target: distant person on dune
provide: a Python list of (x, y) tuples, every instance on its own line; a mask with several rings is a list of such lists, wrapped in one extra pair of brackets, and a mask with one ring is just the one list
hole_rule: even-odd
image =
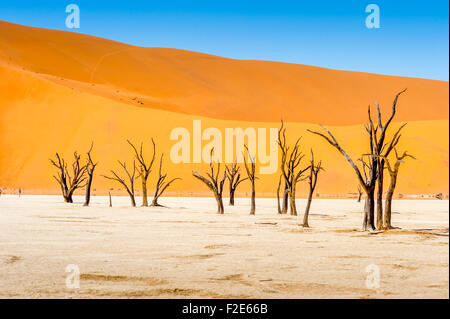
[(21, 197), (21, 196), (22, 191), (20, 187), (18, 191), (19, 197)]

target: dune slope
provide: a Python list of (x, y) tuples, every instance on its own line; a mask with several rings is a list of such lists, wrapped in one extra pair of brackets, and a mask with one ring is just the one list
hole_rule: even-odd
[[(117, 159), (131, 161), (132, 157), (126, 139), (145, 142), (148, 150), (151, 136), (157, 141), (157, 152), (165, 154), (164, 168), (173, 176), (183, 177), (171, 188), (175, 194), (208, 194), (205, 186), (193, 180), (190, 170), (206, 171), (207, 164), (176, 164), (170, 161), (168, 155), (175, 141), (169, 141), (170, 132), (177, 127), (192, 129), (192, 120), (201, 119), (203, 128), (214, 127), (224, 132), (225, 128), (236, 127), (274, 128), (279, 126), (279, 117), (285, 118), (292, 137), (303, 135), (303, 150), (307, 153), (312, 146), (326, 167), (317, 189), (320, 194), (345, 194), (356, 191), (357, 182), (352, 171), (343, 157), (318, 138), (307, 133), (306, 129), (321, 123), (329, 125), (352, 156), (356, 158), (366, 151), (367, 143), (363, 125), (367, 115), (367, 105), (379, 101), (387, 112), (397, 90), (408, 87), (408, 93), (400, 99), (396, 128), (403, 121), (410, 121), (399, 147), (416, 155), (417, 159), (402, 166), (398, 186), (398, 194), (448, 193), (448, 82), (426, 80), (330, 70), (314, 67), (273, 62), (232, 60), (199, 53), (171, 49), (134, 47), (112, 41), (74, 33), (25, 27), (0, 21), (0, 153), (0, 187), (51, 192), (59, 190), (51, 176), (55, 173), (48, 160), (57, 151), (69, 158), (74, 151), (85, 152), (93, 140), (95, 157), (99, 162), (94, 188), (98, 192), (119, 187), (100, 176), (117, 167)], [(279, 174), (261, 176), (256, 189), (260, 195), (274, 195)], [(239, 195), (246, 195), (249, 186), (243, 183)], [(148, 186), (151, 190), (156, 177), (153, 173)], [(298, 192), (301, 196), (307, 190), (303, 183)]]
[(77, 33), (33, 28), (0, 21), (0, 61), (44, 75), (59, 83), (64, 79), (77, 81), (80, 89), (133, 105), (221, 119), (249, 121), (274, 121), (282, 117), (287, 121), (337, 125), (360, 124), (365, 117), (368, 104), (379, 102), (383, 108), (389, 108), (396, 92), (406, 87), (410, 90), (402, 102), (408, 107), (399, 110), (397, 119), (401, 121), (448, 119), (448, 82), (389, 76), (334, 70), (308, 66), (274, 62), (235, 60), (199, 53), (173, 49), (137, 47)]

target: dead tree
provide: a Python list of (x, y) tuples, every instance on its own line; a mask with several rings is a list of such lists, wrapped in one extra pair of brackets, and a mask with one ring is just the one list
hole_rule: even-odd
[(92, 143), (90, 148), (88, 152), (87, 151), (87, 156), (86, 171), (88, 176), (87, 177), (86, 189), (85, 200), (84, 206), (89, 206), (91, 194), (91, 189), (93, 178), (94, 171), (96, 167), (98, 164), (98, 162), (94, 164), (94, 163), (91, 156), (91, 152), (93, 148), (93, 143)]
[(84, 187), (84, 183), (86, 180), (85, 172), (86, 174), (86, 166), (81, 166), (80, 163), (81, 157), (74, 151), (74, 161), (72, 164), (72, 176), (69, 172), (66, 161), (56, 152), (56, 161), (50, 159), (51, 164), (58, 169), (57, 175), (53, 176), (60, 186), (62, 193), (65, 202), (69, 203), (73, 203), (73, 195), (76, 189)]
[(388, 121), (383, 125), (381, 121), (381, 113), (378, 106), (377, 107), (379, 118), (378, 126), (375, 126), (371, 117), (370, 106), (368, 110), (369, 123), (365, 126), (366, 130), (369, 135), (369, 143), (370, 155), (367, 161), (362, 158), (360, 160), (362, 164), (362, 172), (347, 153), (341, 147), (331, 132), (326, 127), (322, 126), (327, 135), (315, 131), (309, 130), (308, 131), (323, 138), (340, 152), (346, 159), (354, 170), (357, 176), (359, 182), (366, 195), (363, 224), (363, 230), (375, 230), (375, 188), (380, 174), (379, 165), (380, 162), (378, 156), (383, 150), (385, 146), (384, 142), (387, 129), (394, 117), (398, 98), (406, 89), (397, 94), (393, 102), (392, 113)]
[(128, 143), (132, 148), (134, 152), (136, 160), (138, 161), (139, 169), (138, 168), (139, 173), (138, 177), (142, 178), (141, 179), (142, 189), (142, 206), (148, 206), (147, 187), (147, 181), (151, 171), (155, 158), (156, 151), (155, 148), (155, 143), (152, 137), (153, 153), (151, 161), (147, 165), (143, 152), (143, 143), (141, 143), (139, 151), (137, 149), (134, 144), (127, 140)]
[(285, 182), (287, 185), (287, 190), (289, 201), (290, 215), (297, 216), (296, 201), (296, 188), (298, 183), (303, 179), (303, 175), (309, 168), (309, 166), (305, 168), (301, 169), (300, 164), (304, 156), (300, 150), (300, 138), (298, 138), (291, 151), (289, 146), (282, 148), (282, 152), (281, 171), (284, 177)]
[(397, 181), (398, 174), (401, 163), (403, 163), (405, 158), (409, 157), (413, 159), (417, 159), (406, 151), (401, 155), (399, 155), (395, 147), (394, 149), (395, 157), (395, 161), (393, 165), (392, 165), (390, 160), (384, 156), (382, 157), (385, 161), (386, 166), (390, 176), (390, 183), (389, 188), (387, 192), (385, 202), (384, 216), (383, 229), (392, 229), (391, 221), (392, 213), (392, 201)]
[(306, 207), (303, 220), (303, 227), (309, 227), (308, 221), (309, 213), (315, 188), (316, 188), (318, 177), (319, 171), (323, 170), (321, 162), (315, 163), (313, 150), (311, 148), (311, 159), (309, 169), (309, 174), (307, 177), (308, 182), (309, 186), (309, 193)]
[[(396, 107), (399, 96), (406, 91), (406, 88), (397, 94), (393, 102), (391, 114), (388, 120), (383, 124), (380, 108), (378, 103), (376, 106), (378, 117), (378, 124), (373, 136), (374, 140), (376, 155), (382, 155), (383, 150), (386, 146), (384, 143), (386, 136), (388, 128), (396, 114)], [(383, 182), (385, 163), (385, 159), (381, 157), (376, 158), (377, 162), (377, 178), (378, 176), (377, 183), (376, 210), (376, 229), (383, 229), (383, 203), (382, 199), (383, 193)], [(384, 155), (387, 157), (393, 148), (388, 147)], [(395, 140), (397, 135), (403, 127), (403, 125), (397, 132), (392, 140)], [(377, 128), (379, 131), (379, 136), (377, 136)], [(369, 121), (370, 119), (370, 115), (369, 113)]]
[(283, 168), (283, 173), (285, 178), (288, 182), (288, 186), (290, 209), (290, 215), (297, 216), (296, 199), (296, 189), (297, 183), (301, 180), (303, 173), (307, 170), (306, 168), (302, 170), (297, 171), (297, 167), (298, 168), (304, 156), (300, 151), (299, 147), (300, 147), (298, 143), (300, 139), (298, 139), (291, 152), (287, 161), (285, 159), (285, 165)]
[[(279, 184), (277, 189), (278, 211), (279, 214), (287, 214), (288, 209), (289, 197), (289, 184), (288, 182), (290, 178), (290, 172), (288, 171), (286, 177), (283, 173), (281, 170)], [(278, 132), (278, 144), (282, 154), (286, 154), (289, 148), (286, 141), (286, 128), (284, 128), (284, 123), (281, 119), (281, 126)], [(279, 194), (281, 185), (282, 183), (284, 188), (283, 191), (282, 204), (280, 204), (280, 196)], [(282, 162), (280, 168), (284, 167), (286, 158), (286, 156), (282, 157)]]
[(240, 170), (240, 168), (235, 161), (230, 165), (226, 165), (227, 179), (229, 183), (229, 204), (230, 206), (234, 206), (235, 193), (238, 185), (242, 182), (246, 180), (248, 178), (245, 178), (241, 179)]
[[(369, 154), (364, 154), (364, 156), (368, 156), (374, 158), (376, 157), (378, 170), (377, 175), (378, 176), (377, 181), (377, 198), (376, 203), (377, 207), (376, 220), (376, 229), (380, 230), (385, 229), (384, 225), (383, 204), (382, 200), (383, 188), (383, 176), (379, 176), (384, 174), (385, 164), (386, 160), (391, 152), (397, 145), (401, 137), (401, 130), (408, 124), (406, 123), (399, 127), (395, 133), (392, 137), (390, 141), (381, 146), (381, 149), (371, 149), (375, 153)], [(377, 143), (376, 135), (375, 133), (374, 139), (374, 143)]]
[(279, 177), (279, 180), (277, 190), (277, 206), (278, 214), (282, 214), (282, 208), (280, 202), (280, 191), (281, 185), (283, 178), (284, 178), (282, 172)]
[[(278, 144), (282, 154), (281, 165), (280, 164), (281, 172), (281, 176), (279, 181), (279, 185), (277, 189), (278, 209), (279, 214), (287, 214), (287, 204), (289, 201), (290, 215), (297, 215), (296, 202), (295, 203), (296, 193), (296, 187), (298, 182), (302, 180), (303, 173), (307, 171), (309, 167), (302, 169), (299, 166), (302, 159), (304, 157), (300, 150), (300, 137), (296, 142), (291, 151), (289, 146), (286, 141), (286, 128), (284, 128), (284, 124), (281, 120), (281, 126), (278, 135)], [(279, 192), (281, 184), (282, 179), (284, 182), (283, 205), (280, 205), (279, 200)]]
[(255, 182), (258, 177), (255, 176), (256, 172), (256, 155), (252, 157), (248, 148), (247, 145), (244, 144), (245, 149), (248, 155), (250, 162), (251, 163), (247, 163), (247, 160), (245, 154), (243, 154), (244, 161), (244, 165), (247, 173), (247, 179), (250, 181), (252, 190), (251, 191), (251, 202), (250, 215), (255, 215), (256, 205), (255, 200), (256, 202)]
[(220, 162), (217, 162), (217, 170), (215, 171), (213, 159), (212, 157), (214, 148), (212, 148), (210, 154), (210, 172), (206, 173), (207, 177), (202, 176), (198, 171), (194, 170), (192, 172), (193, 176), (205, 184), (213, 193), (217, 203), (218, 209), (217, 214), (224, 214), (224, 208), (222, 196), (224, 187), (224, 184), (227, 174), (225, 169), (224, 172), (223, 178), (219, 180), (220, 170), (220, 166), (221, 166)]
[(136, 206), (135, 196), (134, 181), (135, 181), (136, 167), (135, 160), (133, 160), (133, 167), (132, 172), (128, 170), (125, 162), (118, 161), (118, 162), (123, 169), (127, 176), (129, 184), (124, 180), (126, 179), (122, 177), (117, 174), (114, 170), (110, 170), (112, 176), (101, 175), (104, 177), (104, 178), (115, 181), (119, 183), (124, 187), (130, 198), (132, 207)]
[(360, 184), (358, 184), (358, 189), (357, 187), (358, 193), (358, 197), (357, 202), (361, 202), (362, 193), (363, 193), (362, 189)]
[(154, 207), (163, 206), (158, 203), (158, 201), (159, 197), (163, 194), (166, 189), (174, 182), (174, 181), (182, 179), (180, 178), (175, 178), (170, 180), (166, 182), (167, 174), (162, 174), (162, 169), (163, 157), (164, 153), (162, 153), (160, 158), (159, 175), (156, 185), (155, 192), (152, 202), (151, 206)]

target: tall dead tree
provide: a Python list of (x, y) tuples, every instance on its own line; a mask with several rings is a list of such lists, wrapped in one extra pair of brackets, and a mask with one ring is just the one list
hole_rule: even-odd
[(128, 183), (127, 185), (127, 181), (113, 170), (110, 170), (112, 176), (101, 175), (104, 177), (104, 178), (115, 181), (121, 184), (124, 188), (128, 194), (130, 198), (132, 207), (136, 206), (134, 185), (136, 170), (136, 164), (134, 159), (133, 161), (133, 167), (132, 171), (127, 169), (126, 163), (124, 162), (118, 161), (119, 164), (127, 175), (129, 185)]
[(240, 168), (235, 161), (230, 165), (226, 165), (227, 179), (229, 183), (229, 204), (230, 206), (234, 206), (235, 193), (238, 185), (242, 182), (246, 180), (248, 178), (245, 178), (241, 179), (240, 170)]
[(243, 154), (244, 162), (245, 170), (246, 168), (247, 178), (251, 184), (251, 202), (250, 215), (255, 215), (256, 207), (256, 196), (255, 185), (256, 179), (258, 179), (259, 178), (255, 176), (256, 174), (256, 155), (252, 157), (248, 148), (247, 145), (244, 144), (245, 149), (248, 155), (248, 156), (250, 163), (247, 163), (247, 160), (245, 154)]
[[(375, 230), (375, 189), (378, 181), (383, 179), (378, 176), (383, 169), (379, 169), (380, 165), (385, 165), (380, 160), (379, 156), (385, 147), (385, 140), (387, 129), (395, 116), (396, 110), (396, 105), (399, 97), (406, 89), (397, 94), (393, 103), (391, 116), (385, 124), (382, 124), (381, 115), (378, 105), (377, 104), (378, 118), (378, 126), (374, 125), (371, 117), (370, 106), (368, 112), (369, 123), (365, 127), (369, 137), (369, 146), (370, 152), (367, 161), (362, 158), (359, 160), (362, 164), (362, 172), (347, 153), (341, 147), (331, 132), (326, 127), (322, 126), (327, 135), (315, 131), (309, 130), (308, 131), (323, 138), (340, 152), (346, 159), (354, 170), (358, 178), (360, 184), (366, 194), (366, 198), (364, 211), (363, 230)], [(382, 190), (382, 186), (378, 191)]]
[(212, 148), (210, 154), (210, 172), (207, 172), (206, 175), (207, 177), (202, 176), (198, 171), (194, 170), (192, 172), (193, 176), (205, 184), (213, 193), (217, 203), (218, 208), (217, 213), (220, 214), (224, 214), (224, 208), (222, 196), (225, 182), (227, 174), (225, 169), (223, 177), (219, 181), (220, 169), (221, 164), (218, 160), (217, 165), (216, 171), (214, 167), (213, 154), (214, 148)]
[(143, 143), (141, 143), (139, 151), (128, 139), (127, 142), (132, 148), (135, 154), (135, 158), (138, 162), (139, 167), (138, 169), (139, 173), (138, 177), (142, 178), (141, 179), (142, 189), (142, 206), (148, 206), (147, 185), (147, 181), (149, 177), (155, 158), (156, 152), (155, 148), (156, 148), (154, 141), (152, 137), (153, 153), (150, 163), (146, 163), (146, 161), (143, 152)]
[[(375, 162), (377, 169), (377, 183), (376, 206), (376, 224), (375, 228), (379, 230), (384, 229), (384, 221), (382, 196), (383, 194), (383, 178), (385, 166), (385, 162), (391, 152), (397, 145), (401, 137), (401, 130), (408, 124), (406, 123), (401, 125), (393, 135), (390, 141), (383, 144), (384, 145), (379, 146), (378, 142), (379, 140), (377, 136), (377, 129), (379, 126), (374, 130), (373, 141), (373, 145), (376, 145), (372, 149), (372, 153), (368, 154), (364, 154), (364, 156), (368, 156), (370, 159), (374, 159), (377, 161)], [(361, 159), (360, 160), (363, 164), (363, 168), (367, 167), (370, 169), (368, 165)], [(379, 118), (380, 116), (379, 107), (377, 106)], [(369, 114), (369, 120), (371, 120), (370, 113)], [(385, 140), (386, 136), (383, 137)], [(380, 123), (381, 122), (380, 118), (379, 119)]]
[(309, 166), (302, 169), (300, 166), (302, 160), (304, 156), (300, 150), (300, 138), (299, 137), (291, 150), (289, 146), (282, 148), (281, 171), (284, 177), (285, 182), (287, 185), (287, 190), (289, 201), (290, 215), (297, 216), (296, 199), (296, 188), (298, 183), (303, 179), (303, 175), (309, 168)]
[(74, 151), (74, 160), (72, 164), (72, 173), (69, 172), (67, 164), (65, 160), (56, 152), (56, 161), (51, 159), (50, 160), (51, 164), (58, 169), (57, 175), (53, 176), (60, 186), (65, 203), (73, 203), (73, 195), (76, 189), (83, 187), (86, 180), (86, 166), (80, 164), (81, 157)]
[[(278, 211), (279, 214), (287, 214), (288, 209), (289, 197), (289, 187), (290, 173), (291, 172), (287, 171), (287, 176), (283, 175), (283, 170), (281, 170), (279, 184), (277, 189)], [(282, 154), (287, 154), (289, 147), (287, 146), (286, 135), (286, 130), (283, 120), (281, 120), (281, 125), (278, 131), (278, 138), (277, 142)], [(279, 193), (282, 185), (283, 183), (283, 193), (282, 202), (280, 205), (280, 197)], [(286, 158), (282, 156), (282, 161), (280, 167), (284, 167)]]
[[(385, 147), (385, 140), (388, 128), (396, 114), (396, 107), (399, 96), (407, 90), (405, 89), (396, 94), (393, 102), (391, 114), (386, 122), (383, 124), (381, 111), (378, 102), (376, 106), (378, 117), (378, 124), (379, 136), (377, 136), (377, 131), (375, 129), (374, 140), (376, 155), (382, 155), (383, 150)], [(385, 159), (381, 157), (376, 158), (377, 162), (378, 175), (377, 186), (378, 187), (377, 192), (376, 201), (377, 205), (376, 212), (376, 229), (383, 229), (383, 203), (382, 199), (383, 193), (383, 182), (385, 163)], [(386, 151), (385, 156), (389, 156), (390, 151), (391, 153), (392, 148), (388, 148)], [(399, 130), (395, 135), (397, 135), (403, 126)]]
[(315, 189), (317, 184), (318, 176), (319, 172), (324, 169), (323, 168), (320, 160), (317, 164), (314, 159), (314, 154), (312, 148), (311, 151), (311, 158), (309, 170), (309, 174), (307, 177), (308, 182), (309, 186), (309, 193), (306, 207), (303, 220), (303, 227), (309, 227), (308, 218), (314, 192)]
[(383, 205), (382, 199), (383, 191), (383, 182), (384, 184), (383, 178), (386, 160), (390, 154), (395, 148), (399, 142), (401, 136), (400, 131), (408, 124), (406, 123), (401, 125), (392, 137), (390, 142), (384, 144), (381, 149), (379, 154), (372, 154), (378, 158), (378, 179), (377, 208), (377, 212), (376, 217), (377, 215), (376, 229), (384, 229), (384, 220), (383, 222), (384, 217), (382, 205)]
[(93, 147), (93, 142), (88, 152), (87, 153), (87, 160), (86, 167), (87, 177), (86, 188), (85, 201), (83, 206), (89, 206), (90, 202), (91, 193), (91, 189), (93, 178), (94, 171), (96, 167), (98, 164), (98, 162), (94, 163), (92, 159), (91, 154)]
[(158, 203), (158, 201), (159, 197), (163, 194), (166, 189), (175, 181), (177, 180), (181, 180), (181, 178), (174, 178), (166, 182), (167, 174), (162, 174), (162, 166), (164, 153), (162, 153), (160, 158), (160, 162), (158, 179), (156, 184), (155, 193), (152, 202), (151, 207), (163, 206)]
[[(307, 171), (309, 167), (302, 169), (299, 166), (303, 157), (304, 157), (300, 149), (300, 137), (296, 142), (292, 148), (287, 144), (286, 133), (286, 129), (282, 120), (281, 125), (278, 135), (278, 144), (282, 154), (280, 169), (281, 167), (281, 176), (279, 181), (279, 185), (277, 189), (278, 211), (279, 214), (287, 214), (287, 204), (289, 201), (290, 215), (297, 215), (296, 202), (295, 200), (296, 196), (296, 187), (298, 182), (302, 180), (303, 173)], [(282, 179), (284, 183), (283, 204), (280, 206), (279, 199), (279, 192)]]
[(297, 216), (296, 199), (296, 188), (299, 181), (301, 181), (303, 174), (308, 168), (303, 169), (299, 169), (299, 166), (304, 156), (300, 151), (299, 138), (291, 151), (288, 160), (284, 163), (286, 164), (284, 167), (283, 172), (287, 181), (288, 181), (289, 190), (290, 215)]

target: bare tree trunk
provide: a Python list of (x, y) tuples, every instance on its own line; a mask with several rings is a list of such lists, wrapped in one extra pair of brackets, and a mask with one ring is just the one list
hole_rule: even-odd
[[(278, 132), (278, 145), (282, 153), (282, 162), (281, 167), (282, 175), (284, 182), (284, 186), (282, 202), (281, 210), (279, 210), (280, 214), (287, 214), (288, 208), (288, 203), (289, 197), (288, 193), (289, 185), (289, 180), (291, 172), (286, 168), (289, 146), (287, 145), (286, 134), (286, 128), (284, 128), (284, 123), (281, 119), (281, 126)], [(281, 176), (280, 178), (280, 184), (281, 182)]]
[(250, 215), (255, 215), (256, 206), (255, 201), (256, 196), (255, 187), (255, 183), (253, 179), (252, 183), (252, 187), (251, 200), (251, 204)]
[(317, 162), (315, 162), (314, 154), (312, 148), (311, 150), (311, 158), (309, 170), (310, 170), (309, 177), (308, 175), (309, 192), (306, 209), (305, 210), (303, 221), (303, 227), (309, 227), (308, 218), (314, 192), (315, 189), (317, 184), (318, 179), (318, 175), (321, 170), (323, 170), (322, 163), (321, 161)]
[(61, 188), (63, 197), (64, 198), (64, 202), (69, 203), (68, 192), (68, 188), (66, 186), (62, 186)]
[(385, 203), (384, 220), (384, 225), (383, 225), (385, 229), (391, 229), (392, 227), (391, 222), (392, 210), (392, 201), (395, 188), (396, 187), (397, 175), (396, 174), (392, 176), (391, 175), (391, 180), (389, 188), (386, 197)]
[(364, 231), (369, 230), (375, 230), (374, 221), (374, 208), (375, 204), (374, 193), (375, 193), (373, 188), (369, 189), (366, 195), (364, 211), (363, 229)]
[(217, 213), (220, 214), (224, 214), (224, 208), (222, 196), (218, 195), (220, 194), (215, 194), (215, 198), (218, 206), (218, 210)]
[(89, 206), (90, 202), (91, 192), (91, 188), (93, 179), (94, 171), (98, 163), (94, 163), (92, 159), (91, 154), (93, 147), (93, 141), (88, 152), (87, 153), (87, 157), (88, 157), (86, 165), (86, 171), (88, 176), (87, 179), (86, 189), (85, 200), (84, 206)]
[(358, 195), (358, 200), (356, 201), (361, 202), (362, 192), (359, 192)]
[(290, 215), (293, 216), (297, 216), (296, 201), (295, 202), (296, 194), (295, 195), (296, 190), (295, 183), (292, 183), (292, 188), (289, 194), (290, 201)]
[(73, 203), (72, 194), (66, 194), (68, 195), (64, 195), (64, 201), (67, 203)]
[(89, 206), (90, 202), (91, 192), (91, 188), (93, 177), (93, 175), (89, 174), (88, 176), (88, 180), (86, 186), (85, 202), (84, 202), (83, 206)]
[(378, 164), (378, 174), (377, 185), (378, 187), (376, 199), (376, 229), (381, 230), (383, 227), (383, 203), (382, 199), (383, 193), (383, 180), (384, 166), (385, 164), (384, 159), (381, 159)]
[(285, 183), (283, 196), (282, 207), (282, 214), (287, 214), (288, 209), (289, 197), (288, 185)]
[(234, 206), (235, 200), (234, 202), (235, 196), (235, 191), (234, 189), (230, 189), (229, 196), (230, 196), (229, 199), (229, 204), (230, 206)]
[(256, 196), (255, 187), (255, 182), (258, 177), (256, 177), (256, 154), (255, 156), (251, 156), (250, 152), (247, 146), (248, 145), (243, 144), (247, 152), (250, 162), (248, 165), (245, 154), (243, 154), (244, 159), (244, 163), (245, 169), (247, 173), (247, 178), (251, 183), (252, 190), (251, 197), (251, 204), (250, 215), (255, 215), (256, 208), (255, 201)]
[(386, 197), (384, 217), (384, 227), (385, 229), (389, 229), (392, 227), (391, 222), (391, 218), (392, 210), (391, 212), (392, 203), (393, 191), (391, 194), (388, 190), (388, 193)]
[(296, 197), (292, 196), (290, 198), (290, 215), (295, 216), (297, 216), (297, 214), (295, 198)]
[(309, 227), (308, 219), (309, 215), (310, 208), (312, 201), (313, 194), (313, 190), (310, 187), (310, 191), (309, 194), (305, 211), (303, 221), (303, 227)]
[(277, 208), (278, 214), (282, 214), (280, 199), (280, 191), (282, 178), (282, 174), (281, 176), (280, 174), (279, 181), (277, 189)]
[(142, 197), (143, 201), (142, 206), (147, 207), (148, 205), (147, 187), (147, 182), (146, 180), (142, 178), (141, 180), (142, 184)]
[(112, 199), (110, 191), (109, 194), (109, 207), (112, 207)]
[(136, 203), (134, 194), (130, 193), (128, 193), (130, 198), (132, 207), (136, 207)]

